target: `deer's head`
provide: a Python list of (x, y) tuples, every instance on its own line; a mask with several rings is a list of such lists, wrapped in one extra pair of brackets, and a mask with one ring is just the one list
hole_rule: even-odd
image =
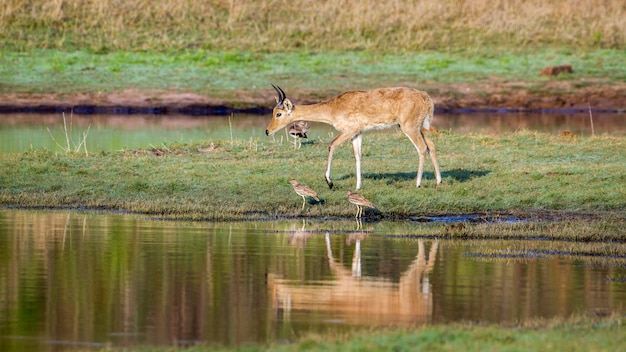
[(285, 97), (287, 96), (282, 89), (278, 86), (271, 84), (277, 93), (276, 101), (276, 105), (273, 110), (273, 116), (271, 121), (266, 130), (266, 135), (270, 136), (280, 129), (284, 127), (292, 121), (291, 116), (293, 109), (293, 105), (291, 101)]

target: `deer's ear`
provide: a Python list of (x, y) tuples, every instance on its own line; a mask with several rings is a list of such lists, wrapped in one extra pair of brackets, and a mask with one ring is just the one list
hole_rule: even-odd
[(288, 115), (289, 114), (293, 111), (293, 106), (292, 102), (288, 99), (285, 99), (283, 102), (283, 106), (287, 111)]

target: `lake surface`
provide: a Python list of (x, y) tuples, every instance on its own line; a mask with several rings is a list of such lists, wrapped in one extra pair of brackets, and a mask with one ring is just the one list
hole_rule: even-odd
[[(164, 143), (179, 142), (186, 143), (196, 141), (240, 139), (246, 140), (251, 139), (266, 140), (265, 129), (271, 117), (267, 115), (199, 116), (175, 115), (94, 115), (60, 114), (30, 114), (13, 113), (0, 115), (0, 152), (18, 152), (36, 148), (43, 148), (60, 151), (70, 145), (70, 149), (77, 149), (84, 137), (89, 152), (112, 151), (127, 149), (150, 148), (161, 147)], [(436, 114), (433, 126), (440, 130), (447, 130), (459, 133), (489, 133), (494, 134), (526, 129), (558, 134), (565, 131), (581, 136), (592, 136), (591, 120), (593, 122), (593, 133), (598, 134), (626, 135), (626, 114), (610, 112), (594, 112), (591, 119), (588, 113), (512, 113), (482, 112), (463, 114)], [(332, 127), (322, 124), (312, 124), (308, 138), (329, 140), (329, 133), (333, 132)], [(282, 132), (277, 134), (276, 138), (286, 137)], [(66, 138), (66, 130), (70, 140)]]
[[(215, 343), (229, 346), (273, 341), (286, 343), (308, 332), (338, 331), (373, 326), (418, 326), (426, 324), (457, 322), (512, 322), (538, 317), (564, 317), (576, 313), (601, 315), (626, 309), (626, 257), (618, 255), (604, 257), (583, 252), (573, 253), (569, 242), (485, 240), (438, 240), (431, 233), (444, 232), (442, 221), (359, 223), (352, 221), (293, 220), (230, 223), (165, 221), (139, 215), (70, 211), (33, 211), (0, 209), (0, 351), (56, 351), (103, 346), (120, 347), (143, 345), (178, 346)], [(602, 246), (625, 246), (617, 243), (598, 244)]]

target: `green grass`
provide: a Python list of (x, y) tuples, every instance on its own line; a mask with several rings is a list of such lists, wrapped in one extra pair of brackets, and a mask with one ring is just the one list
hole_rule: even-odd
[(615, 318), (595, 321), (589, 318), (578, 318), (568, 322), (548, 322), (534, 321), (535, 327), (476, 326), (468, 324), (445, 326), (424, 327), (413, 330), (385, 332), (368, 332), (356, 333), (352, 336), (331, 338), (327, 336), (313, 336), (304, 338), (293, 346), (266, 349), (280, 351), (305, 350), (316, 351), (426, 351), (535, 351), (541, 350), (560, 351), (603, 351), (618, 350), (626, 345), (626, 338), (622, 337), (621, 324), (624, 318)]
[[(0, 167), (5, 171), (0, 177), (0, 203), (6, 206), (109, 209), (161, 215), (168, 218), (193, 219), (233, 219), (282, 216), (353, 217), (355, 209), (345, 201), (345, 191), (355, 186), (354, 161), (350, 146), (344, 145), (335, 152), (332, 177), (336, 187), (330, 191), (324, 181), (328, 142), (332, 137), (321, 129), (318, 136), (297, 151), (280, 136), (247, 139), (215, 140), (185, 144), (175, 143), (165, 144), (157, 150), (127, 151), (94, 154), (54, 152), (37, 149), (22, 153), (0, 155)], [(496, 136), (477, 134), (463, 135), (441, 132), (433, 136), (438, 152), (443, 179), (441, 187), (435, 187), (432, 167), (428, 159), (422, 189), (414, 188), (418, 155), (409, 141), (398, 131), (371, 132), (364, 136), (363, 155), (363, 194), (378, 205), (383, 218), (400, 218), (419, 215), (455, 214), (482, 212), (530, 212), (553, 211), (591, 213), (603, 211), (622, 212), (626, 209), (626, 184), (623, 171), (626, 156), (622, 152), (626, 140), (622, 137), (563, 137), (526, 131)], [(317, 190), (325, 204), (309, 204), (300, 212), (300, 200), (286, 181), (294, 177)]]
[[(26, 52), (2, 51), (0, 58), (0, 93), (12, 94), (29, 93), (52, 93), (59, 96), (83, 93), (107, 93), (131, 89), (147, 92), (154, 91), (193, 92), (228, 101), (248, 100), (257, 104), (271, 105), (273, 93), (270, 82), (279, 83), (292, 96), (301, 100), (316, 101), (347, 89), (361, 89), (385, 86), (406, 85), (428, 90), (435, 95), (466, 94), (462, 92), (429, 90), (429, 84), (437, 85), (439, 89), (447, 83), (467, 83), (491, 85), (496, 82), (508, 85), (508, 90), (518, 87), (548, 94), (563, 93), (548, 90), (547, 85), (559, 81), (565, 83), (557, 89), (565, 90), (596, 85), (620, 84), (626, 80), (623, 64), (626, 60), (626, 51), (609, 49), (591, 50), (581, 53), (568, 50), (548, 49), (520, 52), (500, 52), (487, 49), (452, 53), (436, 52), (423, 52), (407, 54), (380, 54), (364, 52), (284, 53), (264, 53), (194, 50), (165, 53), (153, 52), (118, 52), (99, 54), (84, 51), (68, 52), (56, 50), (33, 50)], [(538, 76), (543, 66), (564, 63), (572, 64), (575, 70), (573, 74), (551, 79)]]
[[(206, 351), (273, 351), (277, 352), (300, 351), (472, 351), (622, 351), (626, 346), (626, 335), (623, 331), (624, 318), (616, 315), (606, 318), (598, 318), (578, 316), (565, 320), (545, 320), (537, 319), (524, 324), (500, 325), (487, 325), (457, 324), (428, 326), (411, 329), (381, 329), (321, 335), (312, 334), (300, 337), (295, 343), (287, 345), (251, 346), (228, 348), (201, 346), (185, 347), (185, 351), (195, 352)], [(177, 351), (177, 348), (159, 347), (137, 347), (122, 350), (128, 352), (144, 352), (151, 351), (158, 352)]]

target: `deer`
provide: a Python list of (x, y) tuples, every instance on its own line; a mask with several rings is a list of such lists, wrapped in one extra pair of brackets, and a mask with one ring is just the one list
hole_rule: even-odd
[(384, 88), (362, 91), (348, 91), (324, 101), (308, 105), (295, 105), (287, 98), (285, 93), (279, 86), (271, 84), (277, 94), (272, 119), (266, 130), (266, 135), (271, 136), (277, 131), (296, 121), (305, 121), (326, 123), (331, 125), (338, 131), (338, 135), (330, 142), (325, 178), (327, 184), (331, 190), (334, 184), (331, 180), (331, 165), (335, 149), (346, 141), (351, 139), (356, 165), (356, 191), (362, 187), (361, 168), (362, 133), (369, 130), (386, 128), (399, 125), (400, 129), (409, 139), (418, 151), (419, 159), (416, 186), (420, 188), (426, 155), (429, 154), (433, 165), (437, 186), (441, 184), (441, 176), (436, 156), (435, 146), (431, 140), (423, 134), (423, 129), (429, 130), (434, 112), (434, 104), (430, 96), (426, 92), (404, 87)]

